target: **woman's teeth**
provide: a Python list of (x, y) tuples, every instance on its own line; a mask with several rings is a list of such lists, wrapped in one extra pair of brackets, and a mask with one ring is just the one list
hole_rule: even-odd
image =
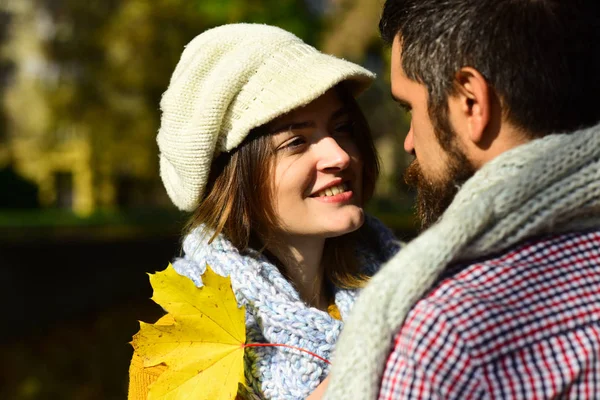
[(342, 193), (347, 190), (346, 189), (346, 185), (344, 184), (340, 184), (335, 186), (327, 188), (317, 193), (316, 197), (334, 196), (335, 195)]

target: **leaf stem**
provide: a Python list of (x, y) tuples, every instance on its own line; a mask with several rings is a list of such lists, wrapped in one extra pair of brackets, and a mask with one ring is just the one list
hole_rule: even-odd
[(305, 349), (289, 345), (283, 344), (261, 343), (252, 343), (248, 344), (244, 344), (242, 347), (244, 348), (249, 347), (284, 347), (301, 351), (307, 353), (320, 360), (323, 361), (328, 364), (331, 364), (330, 361), (316, 354)]

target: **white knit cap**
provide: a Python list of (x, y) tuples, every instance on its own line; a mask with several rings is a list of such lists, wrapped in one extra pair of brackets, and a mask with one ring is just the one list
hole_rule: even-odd
[(366, 89), (375, 78), (374, 74), (358, 65), (320, 52), (285, 30), (268, 25), (243, 23), (225, 25), (205, 31), (187, 44), (171, 78), (170, 85), (161, 98), (161, 124), (157, 138), (160, 155), (160, 174), (168, 194), (175, 205), (182, 210), (193, 212), (204, 192), (213, 159), (221, 152), (229, 152), (238, 146), (251, 130), (316, 99), (341, 81), (350, 81), (350, 90), (356, 96)]

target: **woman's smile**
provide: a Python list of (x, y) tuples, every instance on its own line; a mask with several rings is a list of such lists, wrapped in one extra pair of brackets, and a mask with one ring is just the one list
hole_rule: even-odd
[(326, 203), (344, 203), (348, 202), (352, 199), (353, 195), (353, 191), (344, 191), (336, 194), (317, 196), (313, 198), (319, 201)]
[(353, 195), (349, 181), (337, 183), (333, 182), (333, 183), (326, 186), (325, 188), (321, 189), (309, 197), (327, 203), (341, 203), (348, 202), (352, 199)]

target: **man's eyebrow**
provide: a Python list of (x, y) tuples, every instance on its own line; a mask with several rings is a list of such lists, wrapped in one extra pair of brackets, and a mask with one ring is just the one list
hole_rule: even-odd
[(392, 93), (391, 92), (391, 96), (393, 100), (397, 103), (403, 108), (407, 110), (413, 109), (410, 103), (398, 97)]

